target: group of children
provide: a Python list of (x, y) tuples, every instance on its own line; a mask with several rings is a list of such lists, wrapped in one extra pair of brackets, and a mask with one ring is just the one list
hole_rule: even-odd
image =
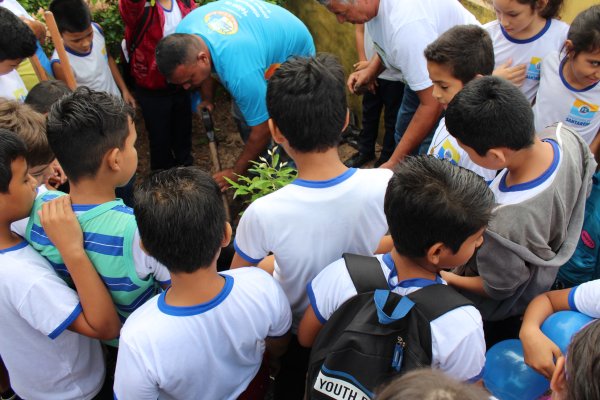
[[(136, 187), (133, 210), (116, 197), (115, 190), (136, 175), (137, 159), (133, 99), (105, 50), (101, 29), (90, 21), (88, 7), (64, 9), (70, 0), (54, 0), (52, 7), (68, 50), (82, 61), (92, 54), (107, 65), (103, 75), (71, 63), (81, 87), (72, 92), (63, 85), (47, 81), (30, 91), (24, 105), (15, 101), (26, 97), (23, 89), (4, 91), (15, 66), (35, 51), (35, 38), (25, 24), (0, 6), (0, 95), (17, 100), (0, 101), (0, 305), (0, 356), (8, 372), (0, 370), (1, 397), (32, 399), (264, 398), (270, 372), (275, 376), (275, 399), (303, 398), (309, 351), (322, 327), (345, 301), (357, 294), (342, 253), (375, 254), (390, 290), (403, 296), (433, 284), (448, 284), (472, 301), (431, 321), (432, 367), (459, 381), (476, 382), (482, 377), (486, 348), (503, 339), (521, 337), (527, 363), (551, 379), (554, 397), (600, 399), (600, 389), (593, 373), (600, 357), (600, 322), (593, 322), (574, 338), (567, 360), (539, 328), (554, 311), (572, 309), (600, 319), (600, 281), (585, 282), (574, 288), (550, 292), (560, 267), (567, 263), (580, 241), (586, 203), (596, 165), (593, 152), (599, 128), (600, 6), (591, 7), (576, 18), (570, 28), (555, 18), (561, 1), (493, 0), (499, 20), (482, 28), (474, 25), (452, 27), (424, 50), (434, 96), (446, 109), (426, 156), (407, 158), (396, 170), (347, 168), (339, 158), (337, 146), (349, 120), (343, 68), (332, 55), (290, 59), (277, 69), (267, 83), (267, 103), (271, 136), (295, 162), (299, 175), (291, 184), (252, 203), (242, 216), (233, 241), (236, 252), (229, 271), (217, 272), (219, 253), (233, 238), (217, 185), (209, 175), (191, 166), (153, 172)], [(487, 398), (483, 392), (419, 370), (383, 387), (378, 398)], [(88, 17), (74, 21), (60, 17), (76, 10)], [(517, 86), (491, 73), (503, 75), (522, 85)], [(68, 195), (54, 188), (63, 187), (68, 176)], [(114, 88), (96, 85), (114, 79)], [(54, 63), (56, 77), (62, 76), (60, 66)], [(85, 85), (77, 70), (88, 75)]]

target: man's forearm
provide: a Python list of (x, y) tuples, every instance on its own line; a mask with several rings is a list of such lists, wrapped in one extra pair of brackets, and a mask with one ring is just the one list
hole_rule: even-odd
[(233, 169), (236, 174), (242, 175), (247, 171), (250, 161), (255, 160), (266, 150), (271, 138), (267, 122), (252, 127), (250, 135), (245, 145), (241, 155), (238, 158)]
[(418, 107), (413, 117), (390, 159), (397, 163), (399, 163), (404, 157), (412, 152), (419, 147), (422, 142), (433, 129), (441, 114), (441, 108), (437, 103), (433, 104), (425, 104), (421, 103)]

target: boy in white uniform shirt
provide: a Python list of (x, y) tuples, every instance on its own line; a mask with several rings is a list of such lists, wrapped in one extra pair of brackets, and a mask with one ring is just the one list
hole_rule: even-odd
[[(390, 290), (401, 295), (407, 295), (429, 285), (445, 284), (438, 273), (443, 269), (455, 267), (467, 261), (482, 242), (484, 231), (490, 217), (495, 198), (484, 182), (474, 173), (436, 158), (425, 156), (419, 156), (406, 159), (397, 169), (388, 186), (384, 208), (395, 248), (388, 254), (377, 256)], [(485, 361), (485, 346), (481, 316), (475, 307), (468, 305), (451, 310), (431, 322), (432, 346), (432, 367), (437, 368), (458, 380), (478, 380)], [(301, 322), (298, 335), (301, 345), (312, 346), (317, 334), (332, 315), (345, 301), (358, 294), (344, 261), (340, 259), (326, 267), (307, 287), (310, 304)]]
[(232, 230), (226, 220), (218, 186), (210, 176), (196, 168), (181, 167), (156, 173), (144, 181), (135, 192), (135, 213), (144, 249), (168, 268), (171, 273), (172, 285), (167, 291), (153, 298), (132, 314), (122, 330), (115, 379), (115, 399), (190, 399), (194, 398), (219, 399), (237, 399), (248, 386), (259, 370), (267, 342), (270, 357), (277, 357), (287, 342), (291, 319), (289, 304), (282, 290), (273, 278), (259, 268), (245, 268), (218, 273), (215, 265), (221, 248), (228, 245)]
[(35, 36), (28, 26), (10, 11), (4, 7), (0, 7), (0, 98), (23, 102), (28, 92), (23, 81), (15, 69), (21, 62), (24, 58), (32, 56), (36, 50), (36, 40)]
[[(461, 25), (449, 29), (436, 40), (427, 46), (424, 52), (430, 77), (433, 83), (433, 95), (444, 108), (463, 87), (466, 83), (482, 75), (492, 75), (494, 64), (493, 46), (489, 36), (484, 29), (475, 25)], [(482, 167), (474, 163), (467, 154), (458, 144), (456, 140), (446, 129), (445, 118), (442, 118), (429, 147), (428, 154), (448, 161), (456, 165), (469, 169), (481, 176), (487, 181), (491, 181), (496, 175), (496, 171)]]
[(50, 264), (19, 236), (10, 230), (11, 223), (27, 216), (35, 198), (36, 181), (29, 175), (24, 141), (10, 131), (0, 129), (0, 208), (1, 212), (0, 247), (0, 303), (1, 307), (0, 322), (4, 332), (0, 336), (0, 353), (10, 375), (12, 388), (22, 398), (69, 399), (92, 399), (102, 390), (105, 372), (104, 363), (100, 342), (82, 336), (103, 339), (112, 339), (118, 335), (120, 323), (107, 291), (84, 251), (81, 229), (72, 211), (68, 196), (46, 204), (41, 211), (41, 218), (49, 238), (60, 249), (78, 292), (73, 291), (56, 274)]

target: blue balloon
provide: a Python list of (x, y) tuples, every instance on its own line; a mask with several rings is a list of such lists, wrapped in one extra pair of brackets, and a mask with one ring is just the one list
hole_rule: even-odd
[(520, 341), (516, 339), (501, 341), (489, 349), (486, 355), (486, 360), (483, 377), (484, 384), (491, 393), (500, 400), (533, 400), (538, 398), (544, 394), (549, 388), (549, 381), (544, 377), (536, 372), (525, 364), (522, 345)]
[(562, 353), (566, 355), (567, 348), (573, 335), (594, 319), (581, 313), (574, 311), (560, 311), (553, 314), (545, 320), (541, 327), (542, 332), (559, 347)]

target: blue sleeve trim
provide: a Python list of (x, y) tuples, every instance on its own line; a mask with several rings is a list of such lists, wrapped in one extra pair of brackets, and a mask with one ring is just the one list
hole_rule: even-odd
[(574, 311), (579, 311), (576, 306), (574, 297), (575, 295), (576, 290), (579, 288), (579, 284), (578, 286), (573, 287), (570, 291), (568, 295), (568, 300), (569, 308)]
[(237, 253), (245, 260), (251, 263), (256, 264), (263, 260), (264, 257), (259, 259), (255, 259), (249, 256), (241, 250), (237, 244), (236, 240), (234, 238), (234, 248)]
[(49, 338), (54, 340), (56, 338), (66, 329), (70, 326), (77, 317), (81, 314), (83, 310), (81, 305), (79, 302), (72, 313), (68, 316), (66, 320), (62, 323), (52, 332), (48, 335)]
[(113, 390), (113, 400), (118, 400), (118, 398), (116, 394), (116, 392), (115, 394)]
[(53, 64), (57, 63), (60, 64), (60, 60), (58, 59), (54, 59), (50, 60), (50, 63)]
[(315, 296), (311, 285), (312, 281), (308, 283), (307, 284), (306, 290), (308, 295), (309, 301), (311, 305), (315, 315), (320, 323), (324, 325), (327, 321), (322, 315), (319, 311), (317, 305)]
[(471, 384), (476, 382), (482, 379), (485, 370), (485, 366), (480, 372), (479, 374), (465, 381), (465, 383), (467, 383)]
[(161, 285), (171, 285), (171, 280), (169, 279), (169, 280), (163, 281), (159, 281), (157, 282)]

